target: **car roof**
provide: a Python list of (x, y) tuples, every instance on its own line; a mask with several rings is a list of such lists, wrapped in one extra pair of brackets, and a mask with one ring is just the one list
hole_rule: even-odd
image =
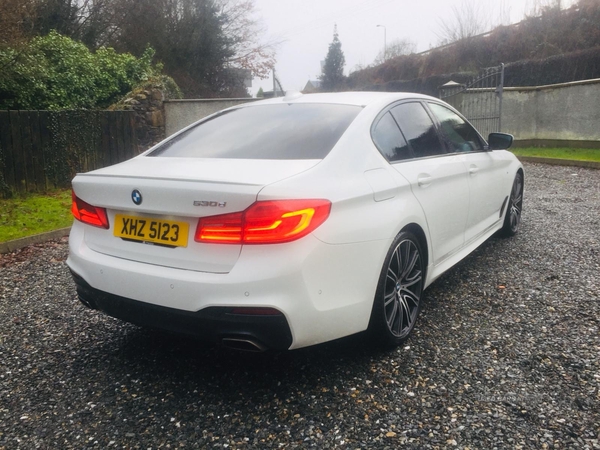
[(344, 104), (361, 106), (365, 106), (406, 99), (426, 99), (433, 100), (434, 98), (426, 95), (404, 92), (348, 92), (326, 93), (302, 94), (298, 92), (287, 92), (285, 96), (244, 104), (244, 106), (248, 106), (283, 103), (317, 103)]

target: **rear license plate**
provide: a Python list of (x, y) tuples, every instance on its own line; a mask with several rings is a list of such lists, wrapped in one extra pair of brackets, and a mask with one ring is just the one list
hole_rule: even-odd
[(186, 222), (182, 222), (118, 214), (115, 216), (114, 235), (121, 238), (170, 246), (187, 247), (189, 226)]

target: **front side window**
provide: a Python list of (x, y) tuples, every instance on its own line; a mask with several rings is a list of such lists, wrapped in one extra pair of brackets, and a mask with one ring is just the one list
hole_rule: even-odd
[(327, 155), (362, 108), (354, 105), (297, 103), (287, 104), (282, 103), (244, 107), (224, 112), (198, 124), (163, 144), (147, 156), (206, 158), (256, 159), (290, 160), (297, 159), (322, 159)]
[(382, 117), (372, 131), (372, 138), (378, 148), (384, 157), (390, 162), (407, 159), (411, 157), (410, 151), (407, 144), (394, 119), (389, 112)]
[(443, 136), (451, 152), (459, 152), (480, 151), (484, 149), (483, 144), (475, 129), (458, 115), (449, 109), (441, 105), (433, 103), (429, 103), (430, 108), (439, 121), (441, 126)]
[(438, 137), (434, 124), (424, 108), (419, 102), (401, 104), (391, 109), (392, 114), (410, 145), (414, 154), (415, 158), (434, 156), (444, 154), (444, 149)]

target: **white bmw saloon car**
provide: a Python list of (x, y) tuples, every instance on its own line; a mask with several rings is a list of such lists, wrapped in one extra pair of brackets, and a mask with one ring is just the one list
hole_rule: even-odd
[(70, 236), (68, 265), (73, 275), (80, 300), (87, 306), (128, 322), (194, 336), (234, 348), (253, 351), (295, 349), (365, 331), (378, 343), (388, 347), (402, 344), (415, 325), (426, 287), (496, 232), (511, 236), (520, 228), (524, 175), (520, 162), (506, 149), (513, 143), (510, 135), (492, 132), (487, 141), (453, 108), (438, 99), (417, 94), (354, 92), (304, 95), (298, 93), (230, 108), (196, 122), (135, 158), (113, 166), (75, 176), (72, 209), (75, 219)]

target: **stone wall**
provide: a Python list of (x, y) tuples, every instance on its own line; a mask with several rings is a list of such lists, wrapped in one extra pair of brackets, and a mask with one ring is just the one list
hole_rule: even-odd
[(165, 123), (164, 106), (165, 96), (162, 90), (157, 88), (148, 88), (132, 92), (128, 97), (119, 104), (121, 109), (136, 111), (136, 135), (138, 144), (138, 148), (140, 153), (144, 151), (165, 138)]

